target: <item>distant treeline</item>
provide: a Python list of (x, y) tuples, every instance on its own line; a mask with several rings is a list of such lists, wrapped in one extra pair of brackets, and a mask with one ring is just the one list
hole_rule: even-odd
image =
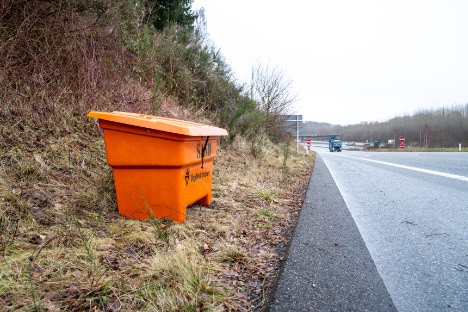
[(401, 136), (405, 136), (408, 145), (427, 147), (449, 147), (456, 146), (460, 143), (464, 146), (468, 146), (468, 104), (441, 108), (420, 110), (411, 115), (396, 117), (385, 122), (363, 122), (359, 124), (344, 126), (313, 122), (304, 122), (302, 133), (307, 134), (340, 134), (342, 140), (346, 141), (371, 142), (379, 140), (383, 143), (387, 143), (391, 139), (397, 139)]

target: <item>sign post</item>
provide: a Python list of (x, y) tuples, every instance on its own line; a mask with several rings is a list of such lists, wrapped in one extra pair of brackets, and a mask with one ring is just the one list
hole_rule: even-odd
[(282, 115), (286, 118), (284, 120), (287, 122), (294, 122), (296, 123), (295, 127), (296, 137), (296, 151), (300, 150), (299, 149), (299, 133), (300, 123), (302, 126), (303, 116), (304, 115)]
[(311, 141), (310, 139), (309, 139), (306, 140), (307, 150), (307, 155), (310, 149)]
[(400, 148), (402, 148), (402, 150), (405, 146), (404, 141), (405, 143), (405, 138), (404, 136), (400, 136), (399, 141), (400, 139)]

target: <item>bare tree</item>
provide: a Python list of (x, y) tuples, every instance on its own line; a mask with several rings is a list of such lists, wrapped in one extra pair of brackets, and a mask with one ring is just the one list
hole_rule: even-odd
[(258, 105), (260, 110), (265, 114), (266, 120), (266, 130), (268, 135), (275, 136), (283, 130), (283, 116), (290, 113), (292, 105), (296, 100), (296, 95), (292, 94), (292, 80), (285, 75), (283, 71), (276, 67), (272, 67), (267, 64), (257, 63), (252, 69), (252, 79), (250, 89), (250, 96)]

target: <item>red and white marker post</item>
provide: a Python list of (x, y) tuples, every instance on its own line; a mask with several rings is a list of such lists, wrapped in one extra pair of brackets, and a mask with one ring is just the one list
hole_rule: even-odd
[(400, 148), (402, 148), (402, 150), (405, 146), (404, 141), (405, 143), (405, 138), (404, 136), (400, 136), (399, 141), (400, 139)]
[(306, 140), (307, 150), (307, 155), (310, 149), (311, 140), (309, 139)]

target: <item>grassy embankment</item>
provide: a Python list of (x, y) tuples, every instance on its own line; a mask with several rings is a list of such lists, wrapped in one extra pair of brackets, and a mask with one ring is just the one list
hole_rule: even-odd
[[(186, 223), (178, 224), (165, 220), (136, 221), (123, 218), (117, 212), (112, 172), (106, 164), (102, 135), (95, 121), (84, 116), (90, 110), (141, 112), (213, 124), (219, 122), (219, 113), (209, 103), (219, 103), (221, 94), (231, 97), (224, 80), (208, 69), (217, 68), (211, 60), (201, 67), (192, 66), (211, 54), (195, 49), (196, 45), (179, 44), (176, 39), (177, 31), (151, 34), (130, 23), (127, 15), (133, 8), (107, 7), (99, 17), (85, 7), (65, 6), (53, 11), (49, 2), (30, 1), (20, 10), (13, 5), (2, 16), (0, 90), (0, 258), (0, 310), (60, 311), (110, 310), (196, 311), (201, 310), (251, 310), (263, 307), (276, 277), (288, 240), (289, 232), (295, 224), (313, 162), (313, 155), (293, 152), (288, 144), (276, 145), (266, 140), (248, 141), (248, 131), (221, 143), (213, 176), (214, 203), (209, 207), (193, 206), (188, 209)], [(126, 28), (115, 27), (115, 23), (126, 23)]]
[(123, 309), (194, 310), (201, 308), (247, 310), (264, 304), (278, 271), (288, 239), (289, 230), (294, 226), (304, 193), (313, 159), (302, 154), (291, 153), (287, 166), (283, 167), (284, 155), (280, 148), (272, 145), (259, 160), (247, 152), (247, 143), (240, 139), (228, 148), (221, 147), (215, 168), (213, 185), (214, 203), (209, 207), (193, 206), (188, 209), (187, 221), (180, 225), (166, 220), (134, 221), (119, 217), (116, 207), (111, 172), (105, 163), (101, 135), (87, 136), (78, 133), (67, 137), (47, 137), (46, 147), (25, 149), (13, 145), (8, 156), (18, 161), (9, 165), (3, 163), (0, 175), (1, 205), (1, 252), (0, 299), (3, 307), (12, 310), (69, 309), (86, 310), (96, 307), (102, 309)]

